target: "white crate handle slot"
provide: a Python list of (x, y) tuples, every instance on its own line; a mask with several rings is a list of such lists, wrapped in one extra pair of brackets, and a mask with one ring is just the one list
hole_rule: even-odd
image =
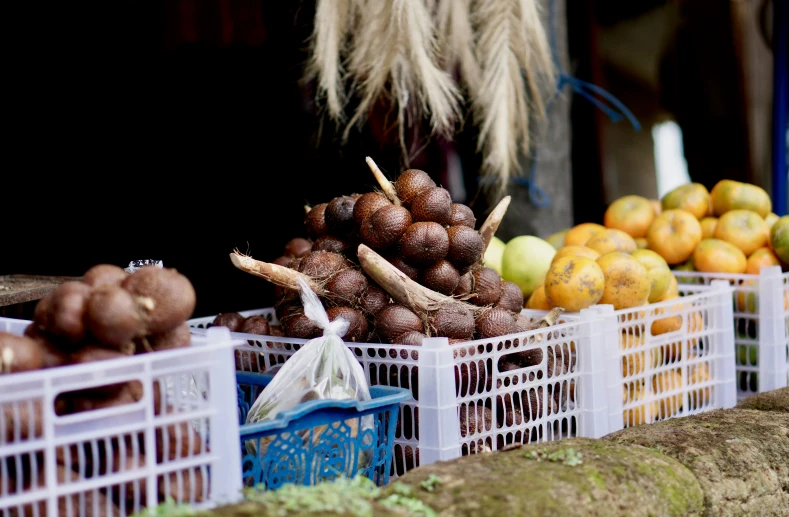
[(787, 385), (787, 363), (785, 335), (785, 320), (783, 292), (783, 280), (780, 266), (762, 267), (759, 279), (759, 295), (758, 300), (759, 322), (759, 335), (760, 341), (758, 361), (759, 367), (759, 391), (764, 392), (782, 388)]

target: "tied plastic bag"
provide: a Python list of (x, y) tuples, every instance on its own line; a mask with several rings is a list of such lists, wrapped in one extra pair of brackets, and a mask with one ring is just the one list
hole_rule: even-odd
[[(257, 398), (248, 413), (246, 423), (250, 424), (273, 419), (282, 411), (291, 409), (307, 401), (321, 399), (370, 401), (371, 396), (364, 372), (359, 362), (340, 337), (347, 331), (349, 323), (341, 317), (330, 321), (319, 299), (303, 280), (299, 279), (301, 298), (305, 315), (323, 330), (323, 336), (308, 341), (286, 362)], [(362, 429), (358, 429), (359, 418), (345, 422), (351, 427), (351, 434), (354, 439), (366, 430), (374, 428), (373, 415), (360, 418)], [(317, 444), (326, 429), (326, 425), (299, 431), (306, 448), (311, 434), (313, 447)], [(248, 453), (263, 457), (273, 437), (265, 437), (260, 440), (261, 451), (257, 451), (257, 440), (248, 440), (245, 445)], [(371, 454), (360, 454), (358, 468), (366, 468), (372, 460)]]

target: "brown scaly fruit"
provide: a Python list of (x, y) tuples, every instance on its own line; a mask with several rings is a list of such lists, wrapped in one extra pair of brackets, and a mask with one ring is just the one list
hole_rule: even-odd
[(426, 172), (415, 169), (409, 169), (400, 174), (394, 185), (397, 195), (404, 206), (408, 207), (416, 197), (427, 189), (435, 187), (435, 183)]

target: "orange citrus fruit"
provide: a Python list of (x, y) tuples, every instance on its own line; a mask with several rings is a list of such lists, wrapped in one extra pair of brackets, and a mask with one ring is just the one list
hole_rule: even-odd
[(702, 238), (712, 238), (714, 234), (716, 227), (718, 223), (718, 218), (708, 216), (701, 219), (700, 222), (702, 230)]
[(671, 284), (671, 280), (674, 276), (665, 260), (658, 254), (651, 250), (646, 249), (634, 251), (631, 256), (640, 262), (647, 270), (650, 282), (650, 291), (648, 300), (651, 304), (664, 296)]
[(596, 251), (602, 255), (615, 251), (621, 251), (627, 253), (631, 253), (637, 249), (637, 245), (634, 239), (627, 233), (621, 230), (615, 229), (607, 229), (602, 232), (596, 234), (588, 240), (585, 246)]
[(771, 266), (781, 266), (780, 262), (772, 250), (768, 247), (762, 247), (753, 252), (747, 259), (745, 274), (759, 275), (762, 267)]
[(665, 211), (655, 219), (649, 229), (647, 235), (649, 249), (655, 251), (663, 257), (669, 265), (675, 265), (684, 262), (692, 255), (693, 251), (702, 238), (701, 226), (697, 218), (691, 213), (681, 209), (671, 209)]
[(636, 241), (637, 249), (647, 249), (648, 247), (648, 242), (646, 238), (642, 237), (633, 239)]
[(564, 246), (573, 245), (577, 245), (582, 246), (595, 234), (605, 230), (605, 227), (596, 223), (581, 223), (570, 229), (565, 235)]
[(576, 312), (595, 304), (602, 298), (605, 282), (605, 278), (602, 270), (595, 260), (585, 257), (566, 256), (552, 263), (546, 275), (544, 287), (548, 301), (555, 307), (561, 307), (570, 312)]
[(640, 237), (644, 237), (649, 226), (656, 216), (653, 208), (649, 200), (643, 197), (634, 195), (630, 195), (619, 198), (609, 206), (604, 215), (604, 225), (608, 228), (621, 230), (628, 234), (634, 238)]
[(663, 210), (678, 209), (685, 210), (699, 219), (708, 214), (710, 203), (710, 195), (705, 186), (698, 183), (690, 183), (678, 187), (668, 193), (662, 198), (661, 202)]
[(724, 240), (733, 244), (741, 249), (747, 257), (758, 249), (767, 245), (769, 238), (769, 229), (763, 218), (753, 211), (736, 209), (728, 211), (720, 217), (713, 236), (714, 238)]
[(771, 246), (778, 258), (785, 264), (789, 264), (789, 215), (779, 218), (771, 228), (770, 239)]
[(557, 250), (556, 254), (554, 256), (553, 261), (554, 261), (565, 256), (578, 256), (590, 258), (596, 260), (601, 255), (598, 252), (585, 246), (569, 245), (571, 246), (565, 246)]
[(554, 307), (547, 298), (544, 285), (540, 285), (537, 289), (534, 290), (532, 294), (528, 299), (526, 303), (526, 308), (536, 310), (550, 310), (554, 308)]
[(755, 211), (762, 218), (766, 217), (772, 210), (772, 204), (769, 196), (765, 190), (755, 185), (729, 180), (721, 180), (715, 185), (710, 193), (714, 210), (714, 215), (720, 216), (729, 211), (739, 209)]
[(700, 242), (693, 253), (693, 259), (696, 270), (704, 272), (711, 272), (740, 274), (745, 272), (747, 264), (747, 260), (745, 255), (739, 248), (728, 242), (718, 239), (705, 239)]
[(660, 201), (660, 200), (655, 199), (651, 199), (649, 200), (653, 208), (653, 210), (656, 216), (660, 215), (661, 212), (662, 214), (662, 205)]
[(647, 269), (636, 259), (627, 253), (619, 251), (614, 251), (601, 256), (597, 261), (604, 275), (605, 280), (604, 291), (599, 303), (613, 305), (615, 310), (623, 309), (645, 305), (648, 300), (650, 289), (650, 279)]

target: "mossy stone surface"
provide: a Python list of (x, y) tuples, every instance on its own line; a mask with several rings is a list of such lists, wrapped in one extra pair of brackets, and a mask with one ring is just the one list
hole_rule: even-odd
[(713, 411), (689, 417), (672, 419), (661, 422), (629, 428), (607, 436), (602, 440), (623, 445), (636, 445), (646, 447), (676, 459), (691, 470), (702, 487), (705, 501), (705, 515), (718, 517), (751, 515), (768, 516), (789, 516), (789, 413), (743, 409)]
[(753, 395), (741, 401), (737, 406), (738, 409), (750, 409), (764, 411), (768, 411), (789, 412), (789, 387)]

